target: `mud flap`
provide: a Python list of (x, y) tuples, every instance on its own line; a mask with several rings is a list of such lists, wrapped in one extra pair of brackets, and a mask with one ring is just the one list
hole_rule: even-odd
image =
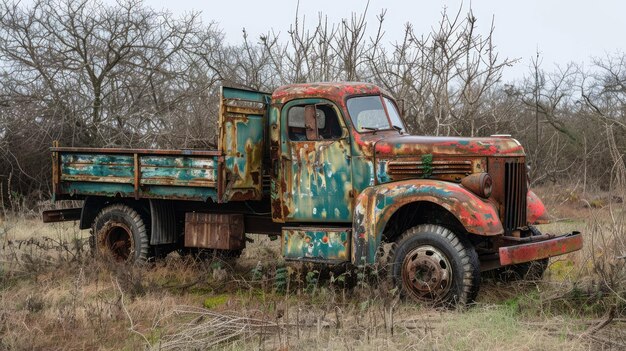
[(176, 218), (173, 203), (172, 201), (160, 200), (150, 200), (151, 224), (150, 241), (150, 245), (172, 244), (177, 242), (176, 222)]

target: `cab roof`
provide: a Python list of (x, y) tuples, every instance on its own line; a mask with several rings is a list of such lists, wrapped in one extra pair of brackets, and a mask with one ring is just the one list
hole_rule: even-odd
[(318, 82), (312, 83), (293, 84), (280, 87), (273, 92), (272, 99), (283, 103), (296, 98), (318, 97), (338, 102), (343, 105), (346, 97), (357, 95), (377, 95), (381, 94), (391, 96), (388, 92), (371, 83), (353, 82)]

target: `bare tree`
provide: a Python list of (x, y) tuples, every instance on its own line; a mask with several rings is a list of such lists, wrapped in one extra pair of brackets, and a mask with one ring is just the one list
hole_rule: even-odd
[[(407, 111), (411, 117), (410, 124), (420, 132), (437, 135), (446, 134), (463, 134), (474, 136), (487, 131), (482, 124), (490, 118), (489, 106), (484, 103), (484, 96), (500, 81), (502, 70), (515, 60), (499, 59), (492, 40), (494, 28), (493, 20), (486, 35), (479, 34), (477, 25), (478, 21), (470, 10), (464, 18), (461, 7), (452, 18), (444, 8), (438, 27), (426, 36), (415, 33), (410, 23), (405, 26), (405, 35), (402, 42), (394, 44), (392, 53), (388, 54), (383, 48), (383, 32), (380, 28), (373, 42), (374, 47), (369, 58), (369, 65), (374, 69), (374, 80), (378, 82), (407, 102)], [(381, 25), (384, 18), (384, 11), (378, 18)]]
[(594, 58), (595, 70), (591, 73), (583, 73), (581, 87), (582, 105), (591, 118), (605, 127), (596, 129), (604, 132), (605, 149), (609, 151), (606, 155), (610, 155), (610, 164), (607, 159), (604, 163), (611, 176), (611, 185), (616, 185), (612, 188), (624, 189), (626, 185), (626, 170), (624, 158), (626, 151), (626, 55), (622, 53), (614, 55), (608, 55), (603, 58)]
[(405, 24), (402, 38), (386, 38), (386, 10), (379, 12), (373, 27), (367, 27), (368, 1), (360, 11), (334, 24), (322, 13), (311, 21), (297, 11), (288, 32), (281, 34), (271, 30), (258, 38), (251, 38), (244, 28), (240, 44), (226, 44), (216, 23), (203, 23), (196, 12), (177, 18), (168, 13), (151, 9), (138, 0), (121, 0), (113, 5), (87, 0), (37, 0), (31, 4), (0, 0), (0, 163), (0, 176), (15, 175), (12, 190), (41, 197), (48, 191), (49, 164), (45, 155), (53, 139), (65, 145), (214, 148), (220, 83), (270, 91), (283, 84), (319, 81), (362, 80), (380, 85), (399, 99), (408, 127), (414, 134), (483, 136), (498, 133), (511, 133), (527, 147), (534, 182), (572, 178), (582, 169), (586, 189), (587, 178), (601, 186), (614, 178), (612, 170), (626, 152), (626, 55), (618, 54), (595, 60), (590, 69), (571, 64), (550, 72), (543, 70), (537, 58), (525, 80), (502, 83), (502, 72), (517, 60), (499, 57), (493, 39), (495, 25), (493, 17), (484, 28), (471, 10), (451, 12), (444, 8), (437, 26), (428, 33), (417, 33), (410, 23)]
[(97, 1), (39, 0), (28, 6), (6, 1), (0, 3), (0, 60), (4, 79), (0, 88), (3, 140), (2, 154), (5, 166), (20, 171), (28, 186), (42, 186), (46, 181), (33, 185), (32, 180), (46, 179), (47, 158), (43, 156), (53, 139), (66, 145), (183, 146), (208, 146), (214, 138), (214, 128), (207, 128), (216, 116), (217, 101), (209, 92), (215, 90), (223, 68), (214, 62), (222, 47), (222, 35), (213, 23), (204, 25), (196, 12), (180, 18), (144, 7), (140, 1), (120, 1), (114, 5), (105, 5)]

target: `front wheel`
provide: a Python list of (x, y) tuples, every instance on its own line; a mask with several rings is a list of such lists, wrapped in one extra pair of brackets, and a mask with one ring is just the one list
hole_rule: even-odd
[(458, 305), (465, 305), (473, 302), (477, 295), (479, 289), (480, 273), (478, 257), (472, 245), (464, 238), (456, 235), (448, 229), (437, 225), (419, 225), (408, 230), (402, 234), (390, 258), (392, 267), (391, 274), (395, 285), (400, 288), (402, 294), (417, 301), (449, 306)]

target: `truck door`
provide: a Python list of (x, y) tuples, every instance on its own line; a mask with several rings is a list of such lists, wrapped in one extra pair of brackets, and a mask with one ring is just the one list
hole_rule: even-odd
[(322, 99), (298, 99), (285, 104), (280, 112), (281, 128), (280, 158), (281, 170), (281, 190), (279, 194), (281, 204), (282, 216), (285, 222), (350, 222), (352, 218), (352, 200), (351, 196), (352, 186), (350, 143), (349, 134), (340, 110), (332, 102)]
[(271, 94), (250, 90), (226, 87), (222, 87), (221, 94), (219, 120), (220, 131), (219, 136), (219, 149), (222, 155), (221, 164), (219, 168), (218, 201), (222, 202), (252, 200), (261, 200), (263, 196), (263, 184), (266, 170), (264, 157), (267, 153), (266, 149), (267, 131), (267, 109)]

